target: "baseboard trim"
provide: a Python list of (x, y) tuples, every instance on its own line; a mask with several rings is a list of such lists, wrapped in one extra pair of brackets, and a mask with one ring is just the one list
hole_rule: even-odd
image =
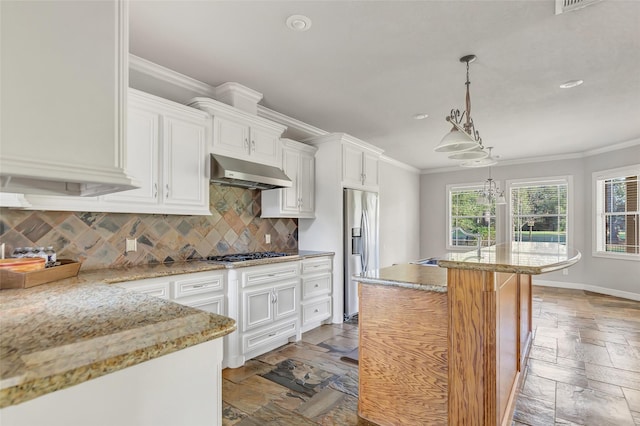
[(597, 286), (587, 284), (541, 280), (533, 278), (533, 285), (547, 287), (551, 287), (571, 289), (588, 291), (637, 301), (640, 301), (640, 294)]

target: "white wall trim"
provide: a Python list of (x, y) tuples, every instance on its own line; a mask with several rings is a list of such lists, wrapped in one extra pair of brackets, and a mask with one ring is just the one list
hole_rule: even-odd
[(328, 134), (328, 132), (281, 113), (268, 108), (262, 105), (258, 105), (258, 116), (277, 122), (293, 129), (298, 130), (309, 135), (310, 139), (312, 137), (322, 136)]
[(132, 54), (129, 54), (129, 68), (144, 74), (176, 86), (199, 93), (203, 96), (210, 97), (215, 99), (216, 93), (215, 87), (172, 70)]
[(640, 138), (628, 141), (603, 147), (590, 150), (584, 152), (584, 157), (596, 155), (612, 151), (628, 148), (633, 146), (640, 145)]
[(596, 293), (638, 301), (640, 301), (640, 294), (597, 286), (587, 284), (553, 281), (543, 280), (539, 280), (535, 277), (533, 277), (533, 285), (546, 287), (550, 287), (571, 289), (595, 292)]
[(399, 161), (388, 156), (384, 154), (380, 156), (380, 160), (407, 171), (418, 174), (421, 173), (419, 169), (405, 163)]

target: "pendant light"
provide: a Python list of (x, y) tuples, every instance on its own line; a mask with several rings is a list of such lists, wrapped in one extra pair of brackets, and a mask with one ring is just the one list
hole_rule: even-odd
[(498, 156), (493, 157), (491, 152), (494, 147), (487, 147), (488, 153), (484, 158), (475, 159), (471, 159), (463, 162), (459, 165), (462, 167), (475, 168), (491, 166), (497, 164), (497, 160)]
[(445, 119), (451, 123), (453, 127), (449, 133), (445, 135), (438, 145), (434, 150), (435, 152), (456, 153), (468, 151), (472, 150), (476, 151), (476, 157), (472, 158), (457, 158), (459, 159), (470, 160), (484, 157), (478, 157), (483, 149), (482, 141), (478, 132), (475, 128), (471, 114), (469, 68), (469, 64), (477, 59), (475, 55), (467, 55), (460, 58), (460, 62), (466, 63), (466, 94), (465, 103), (466, 109), (462, 112), (458, 109), (452, 109), (449, 116)]

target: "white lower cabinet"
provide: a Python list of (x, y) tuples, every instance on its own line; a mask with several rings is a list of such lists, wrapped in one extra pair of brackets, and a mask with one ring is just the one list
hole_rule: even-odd
[(331, 296), (332, 286), (332, 256), (324, 256), (305, 259), (301, 261), (301, 284), (302, 288), (301, 309), (301, 332), (306, 332), (321, 325), (322, 322), (330, 318), (332, 313), (332, 300)]
[(225, 302), (225, 279), (224, 272), (217, 272), (215, 273), (205, 272), (179, 276), (184, 278), (177, 279), (172, 282), (173, 298), (172, 300), (178, 303), (220, 315), (226, 315)]
[(292, 341), (300, 341), (302, 333), (317, 327), (331, 319), (332, 311), (332, 274), (333, 256), (320, 256), (305, 259), (258, 266), (241, 267), (125, 282), (116, 284), (129, 290), (162, 298), (178, 303), (235, 319), (237, 323), (237, 330), (224, 337), (224, 359), (221, 366), (234, 368), (242, 366), (246, 361)]
[(117, 285), (131, 291), (142, 293), (172, 301), (184, 305), (200, 309), (211, 313), (226, 315), (225, 300), (225, 271), (209, 271), (188, 274), (184, 274), (158, 278), (154, 278), (118, 283)]
[[(242, 366), (245, 361), (292, 341), (300, 340), (299, 314), (300, 310), (300, 288), (299, 261), (293, 261), (269, 265), (232, 269), (228, 271), (229, 295), (229, 316), (238, 320), (238, 330), (228, 336), (228, 343), (225, 358), (228, 366), (233, 368)], [(236, 313), (230, 311), (237, 306)]]

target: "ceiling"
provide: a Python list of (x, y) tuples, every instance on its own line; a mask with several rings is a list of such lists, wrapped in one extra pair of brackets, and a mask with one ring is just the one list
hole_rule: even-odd
[[(212, 85), (234, 81), (264, 94), (262, 105), (329, 132), (345, 132), (384, 149), (387, 156), (423, 170), (457, 165), (444, 154), (432, 151), (451, 126), (444, 120), (452, 108), (464, 109), (465, 65), (458, 58), (471, 53), (479, 58), (470, 65), (472, 116), (486, 147), (491, 145), (503, 161), (583, 152), (640, 139), (640, 1), (605, 0), (577, 11), (554, 15), (555, 1), (207, 1), (131, 1), (130, 6), (130, 53)], [(313, 24), (307, 32), (294, 32), (285, 26), (286, 17), (295, 14), (307, 15)], [(582, 78), (584, 85), (571, 89), (559, 89), (561, 82)], [(413, 119), (416, 113), (430, 114), (425, 120)]]

